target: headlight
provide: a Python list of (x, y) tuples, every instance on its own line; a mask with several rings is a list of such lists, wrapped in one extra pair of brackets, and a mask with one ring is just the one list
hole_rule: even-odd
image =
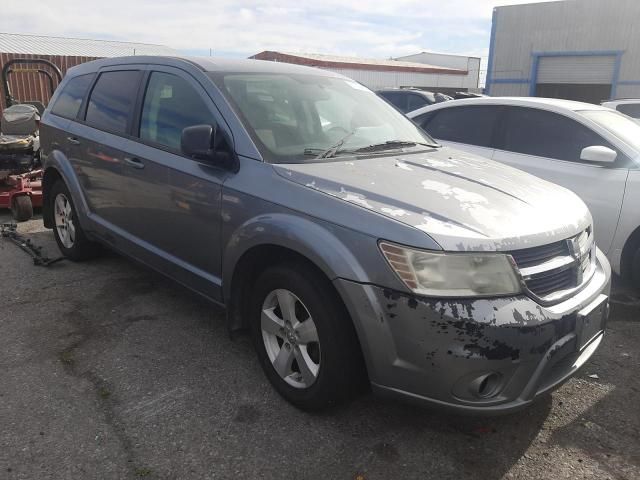
[(521, 286), (509, 255), (494, 253), (441, 253), (417, 250), (381, 241), (380, 247), (385, 257), (395, 272), (409, 289), (418, 294), (440, 297), (461, 297), (517, 294), (521, 292)]

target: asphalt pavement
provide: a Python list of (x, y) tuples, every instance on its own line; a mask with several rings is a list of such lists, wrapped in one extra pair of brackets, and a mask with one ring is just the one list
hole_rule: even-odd
[[(386, 401), (367, 394), (346, 405), (321, 414), (307, 414), (288, 404), (271, 388), (261, 370), (248, 337), (229, 338), (221, 310), (176, 284), (115, 253), (85, 263), (59, 262), (47, 268), (34, 266), (30, 258), (14, 245), (0, 238), (0, 479), (364, 479), (640, 479), (640, 295), (616, 281), (608, 332), (599, 351), (576, 378), (523, 412), (499, 418), (462, 417)], [(59, 254), (52, 235), (37, 218), (19, 225), (20, 230), (52, 258)], [(0, 222), (9, 221), (9, 215), (0, 212)]]

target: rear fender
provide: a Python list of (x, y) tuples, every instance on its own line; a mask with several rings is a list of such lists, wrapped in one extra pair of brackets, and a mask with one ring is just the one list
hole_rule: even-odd
[(70, 162), (61, 150), (53, 150), (47, 157), (43, 182), (43, 214), (45, 227), (53, 229), (52, 212), (50, 211), (48, 193), (56, 176), (55, 173), (64, 181), (71, 195), (73, 204), (76, 210), (80, 224), (83, 229), (87, 229), (89, 210), (88, 204), (82, 190), (80, 183)]

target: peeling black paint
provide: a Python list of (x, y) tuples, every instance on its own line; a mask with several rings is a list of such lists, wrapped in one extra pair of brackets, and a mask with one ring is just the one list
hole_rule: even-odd
[(490, 346), (483, 347), (478, 345), (471, 344), (464, 347), (470, 354), (474, 353), (489, 360), (503, 360), (509, 358), (513, 360), (518, 360), (520, 356), (520, 350), (509, 346), (504, 342), (495, 339)]

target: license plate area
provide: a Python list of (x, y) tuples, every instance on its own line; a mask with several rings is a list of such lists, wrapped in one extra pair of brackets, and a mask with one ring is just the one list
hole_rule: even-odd
[(577, 342), (578, 350), (582, 350), (594, 337), (604, 329), (608, 312), (608, 297), (602, 293), (590, 304), (578, 312), (577, 317), (576, 328)]

